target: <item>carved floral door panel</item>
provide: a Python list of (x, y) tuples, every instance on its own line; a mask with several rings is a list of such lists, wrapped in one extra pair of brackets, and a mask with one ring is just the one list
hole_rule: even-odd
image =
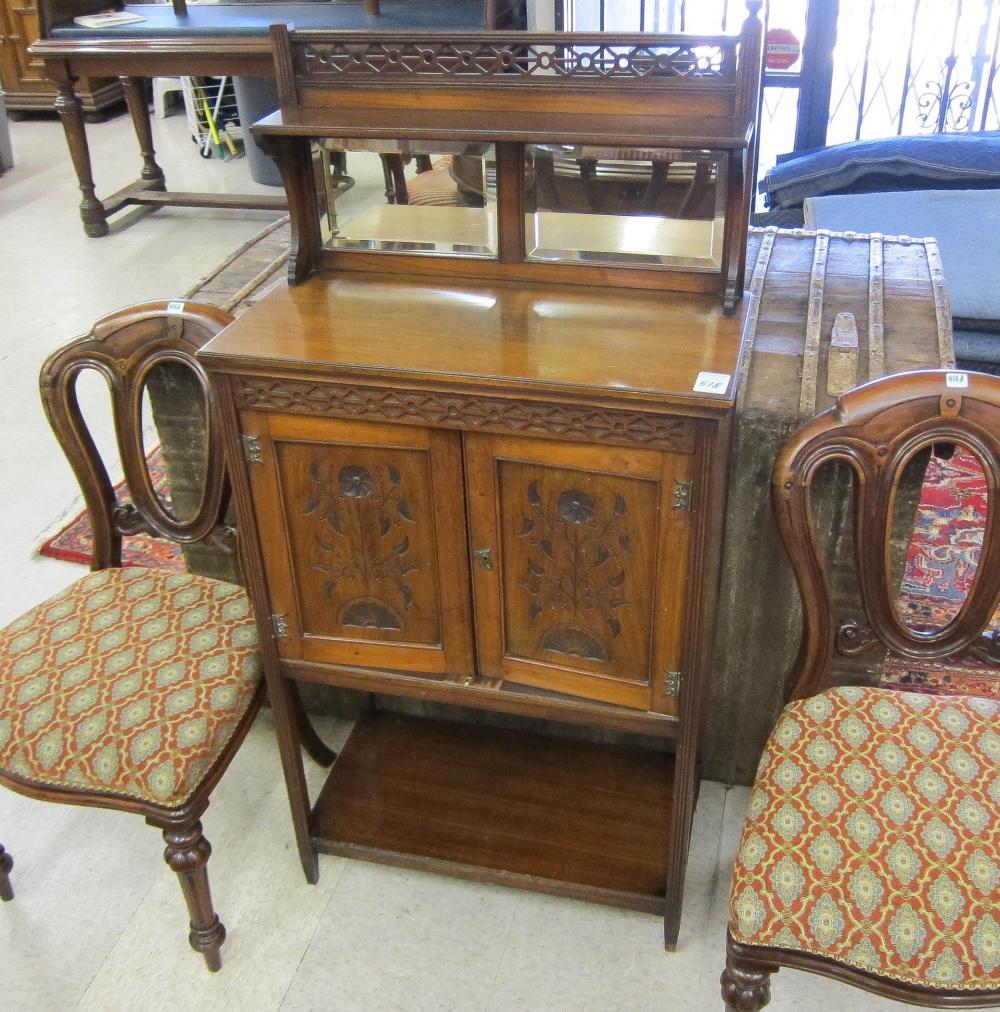
[(473, 577), (480, 672), (510, 682), (661, 712), (676, 712), (676, 698), (666, 693), (667, 673), (679, 669), (687, 575), (690, 513), (673, 507), (674, 490), (690, 476), (692, 458), (689, 454), (578, 445), (527, 439), (470, 435), (466, 437), (467, 482), (474, 562)]
[(248, 465), (274, 610), (284, 617), (288, 635), (278, 642), (282, 656), (462, 678), (472, 675), (470, 603), (459, 434), (425, 429), (288, 415), (247, 413), (243, 416), (244, 432), (258, 438), (261, 462)]

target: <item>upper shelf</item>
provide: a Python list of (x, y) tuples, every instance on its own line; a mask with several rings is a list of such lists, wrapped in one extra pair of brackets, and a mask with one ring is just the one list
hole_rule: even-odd
[(256, 135), (331, 136), (331, 130), (350, 138), (392, 138), (402, 140), (436, 140), (533, 142), (543, 139), (550, 144), (597, 143), (626, 146), (640, 143), (648, 147), (677, 148), (743, 149), (751, 139), (753, 124), (734, 117), (649, 116), (610, 111), (602, 115), (522, 110), (515, 120), (505, 108), (472, 108), (460, 110), (367, 109), (361, 110), (298, 107), (276, 112), (254, 124), (252, 131)]
[[(717, 299), (704, 295), (634, 291), (623, 297), (620, 291), (597, 288), (414, 278), (347, 272), (316, 275), (295, 287), (278, 286), (206, 346), (200, 355), (209, 366), (225, 363), (240, 372), (325, 371), (342, 378), (376, 378), (393, 384), (401, 377), (460, 386), (501, 383), (524, 394), (575, 395), (597, 400), (718, 411), (730, 408), (735, 398), (747, 311), (726, 317)], [(703, 372), (725, 377), (718, 388), (706, 393), (697, 382)]]
[(352, 32), (294, 31), (272, 27), (281, 111), (255, 125), (256, 133), (302, 135), (317, 134), (392, 138), (579, 142), (738, 149), (748, 145), (755, 120), (754, 53), (740, 52), (744, 36), (634, 35), (579, 33), (442, 33), (409, 32), (383, 36)]
[[(749, 0), (750, 15), (738, 35), (482, 32), (382, 34), (295, 30), (278, 23), (271, 28), (280, 110), (254, 125), (253, 132), (280, 164), (296, 226), (289, 276), (297, 284), (317, 270), (390, 272), (719, 294), (730, 313), (741, 300), (762, 42), (758, 0)], [(329, 171), (324, 177), (326, 226), (321, 226), (313, 172), (313, 141), (327, 154), (382, 149), (384, 171), (403, 184), (406, 158), (426, 156), (421, 172), (452, 173), (451, 190), (421, 197), (425, 202), (482, 208), (477, 220), (492, 239), (442, 248), (436, 237), (415, 232), (448, 220), (464, 234), (474, 215), (436, 214), (430, 224), (422, 212), (401, 208), (360, 223), (339, 214)], [(475, 187), (463, 178), (460, 160), (478, 159)]]

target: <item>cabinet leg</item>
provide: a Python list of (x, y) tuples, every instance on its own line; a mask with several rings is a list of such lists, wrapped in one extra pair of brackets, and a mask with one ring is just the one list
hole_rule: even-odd
[(80, 214), (86, 234), (90, 237), (101, 237), (108, 234), (107, 218), (103, 204), (96, 195), (87, 140), (80, 99), (75, 92), (72, 79), (67, 74), (56, 82), (58, 91), (55, 103), (55, 108), (61, 119), (81, 192), (83, 196), (80, 205)]
[(267, 688), (275, 723), (280, 756), (288, 795), (297, 847), (304, 874), (308, 883), (315, 884), (318, 880), (318, 857), (312, 842), (310, 828), (310, 805), (301, 752), (301, 743), (292, 688), (274, 665), (269, 664), (267, 674)]
[(134, 127), (142, 158), (141, 178), (151, 184), (151, 188), (159, 190), (165, 189), (165, 179), (163, 171), (156, 161), (153, 145), (151, 123), (143, 85), (143, 78), (124, 76), (119, 78), (123, 86), (126, 102)]

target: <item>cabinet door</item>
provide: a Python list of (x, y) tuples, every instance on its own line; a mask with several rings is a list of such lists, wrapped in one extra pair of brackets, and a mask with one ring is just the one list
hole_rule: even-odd
[(467, 483), (472, 537), (476, 634), (481, 674), (511, 682), (666, 713), (676, 713), (676, 698), (668, 692), (668, 673), (680, 667), (691, 513), (672, 507), (678, 483), (688, 481), (692, 457), (684, 454), (477, 435), (466, 436)]
[(3, 0), (0, 10), (0, 23), (4, 45), (3, 76), (4, 87), (12, 92), (53, 91), (53, 85), (45, 78), (43, 61), (28, 55), (28, 47), (38, 38), (38, 12), (34, 0)]
[(470, 601), (459, 434), (412, 427), (250, 412), (242, 416), (244, 432), (258, 438), (260, 462), (248, 464), (272, 608), (284, 618), (288, 634), (278, 642), (282, 657), (459, 678), (472, 675)]

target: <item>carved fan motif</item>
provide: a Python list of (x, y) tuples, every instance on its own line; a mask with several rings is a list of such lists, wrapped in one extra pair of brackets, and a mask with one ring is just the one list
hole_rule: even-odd
[(561, 620), (542, 631), (539, 650), (608, 663), (613, 659), (613, 641), (620, 635), (622, 627), (617, 612), (628, 606), (626, 569), (622, 561), (635, 550), (626, 521), (628, 508), (624, 495), (617, 493), (606, 503), (575, 486), (550, 493), (540, 491), (538, 481), (531, 481), (525, 490), (526, 507), (518, 533), (531, 547), (520, 586), (531, 599), (527, 615), (534, 623), (547, 611)]
[(313, 518), (308, 563), (326, 577), (322, 588), (328, 600), (338, 605), (338, 621), (344, 626), (397, 631), (403, 629), (405, 610), (418, 606), (408, 576), (424, 565), (411, 557), (411, 543), (405, 527), (417, 523), (401, 487), (400, 472), (389, 463), (372, 471), (355, 463), (336, 469), (331, 463), (315, 460), (309, 466), (309, 493), (299, 514)]

